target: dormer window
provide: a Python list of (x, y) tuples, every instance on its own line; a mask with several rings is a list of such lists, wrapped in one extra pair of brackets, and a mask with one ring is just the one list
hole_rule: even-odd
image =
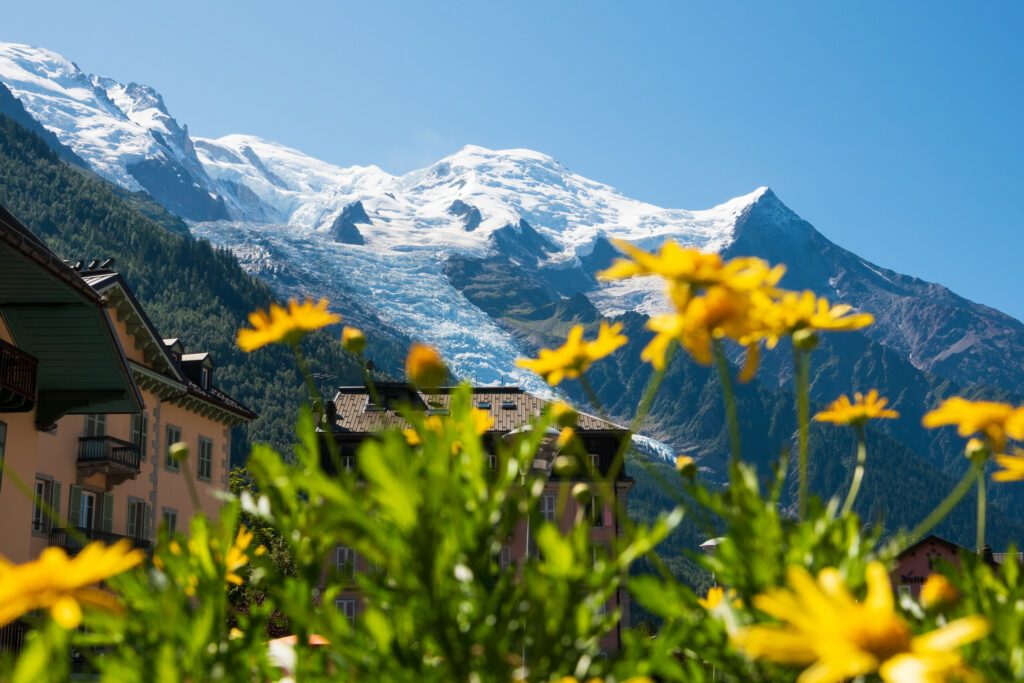
[(502, 403), (502, 410), (516, 410), (517, 406), (516, 402), (511, 400), (504, 400)]
[(210, 388), (211, 378), (211, 373), (209, 369), (204, 367), (205, 368), (201, 368), (200, 379), (200, 385), (204, 390), (208, 390)]

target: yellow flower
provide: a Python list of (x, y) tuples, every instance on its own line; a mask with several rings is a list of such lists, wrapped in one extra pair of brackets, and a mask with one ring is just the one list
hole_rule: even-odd
[(356, 355), (360, 355), (364, 351), (366, 344), (366, 339), (364, 334), (360, 329), (349, 326), (345, 326), (342, 331), (341, 341), (344, 349)]
[(628, 342), (628, 338), (621, 334), (622, 323), (609, 324), (602, 320), (596, 340), (586, 342), (583, 338), (584, 330), (582, 325), (575, 325), (571, 330), (564, 345), (555, 350), (541, 349), (538, 359), (517, 359), (516, 365), (530, 370), (542, 376), (551, 386), (556, 386), (565, 378), (578, 378), (589, 368), (592, 363), (609, 355)]
[(961, 397), (953, 397), (946, 400), (936, 409), (926, 414), (921, 422), (927, 429), (956, 424), (960, 436), (965, 438), (980, 433), (986, 438), (989, 448), (995, 453), (1001, 453), (1005, 450), (1007, 437), (1024, 441), (1024, 408), (1018, 408), (1006, 403), (967, 400)]
[(834, 683), (877, 672), (886, 683), (908, 683), (912, 681), (941, 682), (953, 677), (971, 674), (957, 651), (960, 646), (983, 637), (990, 630), (985, 619), (975, 616), (959, 619), (925, 635), (914, 636), (905, 622), (895, 611), (889, 576), (881, 562), (872, 562), (867, 569), (867, 597), (858, 603), (848, 591), (838, 570), (830, 568), (821, 571), (816, 580), (803, 567), (791, 566), (788, 573), (790, 589), (773, 589), (755, 598), (754, 605), (761, 611), (780, 620), (782, 624), (753, 626), (740, 629), (733, 637), (734, 644), (753, 658), (762, 658), (784, 664), (807, 667), (797, 680), (803, 683)]
[(676, 458), (675, 465), (678, 472), (684, 476), (691, 479), (695, 477), (698, 470), (696, 462), (691, 456), (681, 455)]
[(1024, 450), (1017, 448), (1014, 455), (996, 454), (995, 459), (996, 463), (1004, 469), (993, 473), (992, 477), (993, 481), (1003, 482), (1018, 481), (1024, 481)]
[(946, 577), (941, 574), (934, 573), (929, 575), (921, 589), (920, 596), (920, 603), (926, 608), (930, 608), (941, 604), (945, 604), (955, 602), (959, 597), (959, 592)]
[(557, 401), (550, 406), (550, 415), (554, 420), (555, 424), (561, 427), (568, 427), (573, 426), (578, 422), (579, 415), (575, 408), (563, 401)]
[(560, 450), (563, 449), (571, 443), (576, 436), (575, 430), (571, 427), (568, 426), (561, 429), (556, 440), (556, 448)]
[(250, 352), (272, 343), (284, 342), (292, 344), (297, 342), (308, 332), (339, 322), (342, 317), (327, 310), (328, 302), (324, 298), (315, 304), (309, 299), (300, 304), (294, 299), (290, 299), (287, 310), (277, 304), (271, 304), (269, 312), (258, 310), (248, 315), (252, 329), (245, 328), (238, 330), (237, 343), (242, 351)]
[(773, 287), (781, 278), (785, 271), (783, 266), (772, 267), (764, 260), (748, 257), (736, 258), (726, 262), (717, 254), (682, 246), (672, 240), (665, 240), (658, 253), (649, 253), (621, 240), (615, 240), (616, 246), (628, 255), (628, 259), (617, 259), (610, 268), (599, 274), (600, 279), (612, 280), (651, 275), (660, 276), (669, 283), (671, 296), (678, 306), (685, 304), (691, 294), (714, 285), (725, 285), (736, 291), (751, 291), (765, 287)]
[(114, 610), (118, 607), (113, 594), (94, 586), (100, 582), (140, 564), (144, 556), (142, 551), (132, 548), (131, 542), (126, 539), (108, 547), (98, 542), (90, 543), (75, 557), (69, 558), (63, 549), (53, 547), (45, 549), (36, 560), (17, 566), (0, 557), (0, 626), (6, 625), (31, 610), (48, 609), (56, 622), (65, 629), (77, 628), (82, 618), (81, 604)]
[(253, 540), (253, 533), (247, 530), (245, 526), (240, 526), (233, 545), (229, 550), (225, 559), (226, 571), (226, 580), (230, 583), (237, 585), (242, 585), (243, 579), (236, 572), (243, 567), (249, 562), (249, 557), (245, 552)]
[(415, 385), (422, 388), (438, 388), (446, 382), (448, 375), (447, 369), (439, 353), (432, 347), (418, 343), (413, 343), (410, 347), (406, 361), (406, 374), (409, 380)]
[(831, 422), (836, 424), (853, 426), (862, 425), (872, 419), (894, 419), (899, 417), (899, 412), (886, 408), (889, 399), (880, 397), (877, 390), (872, 389), (865, 395), (859, 392), (855, 393), (853, 402), (845, 395), (841, 396), (825, 409), (814, 416), (814, 420), (821, 422)]
[(481, 409), (473, 409), (472, 414), (473, 425), (475, 434), (479, 436), (483, 435), (493, 427), (494, 421), (489, 411)]
[(756, 354), (756, 341), (749, 326), (750, 297), (723, 286), (711, 286), (704, 294), (691, 298), (679, 312), (654, 316), (648, 322), (646, 328), (657, 333), (641, 354), (641, 359), (652, 364), (656, 370), (664, 370), (667, 350), (673, 341), (678, 342), (701, 365), (711, 365), (713, 358), (713, 343), (715, 339), (728, 338), (747, 345), (749, 354)]
[(721, 586), (714, 586), (709, 588), (705, 598), (698, 598), (698, 602), (705, 610), (712, 611), (724, 602), (727, 596), (730, 605), (736, 608), (742, 607), (742, 600), (737, 598), (734, 590), (729, 589), (728, 594)]
[(816, 296), (814, 292), (808, 291), (799, 292), (785, 291), (778, 297), (763, 295), (753, 297), (754, 309), (753, 315), (757, 320), (755, 326), (760, 328), (760, 332), (768, 341), (770, 347), (774, 346), (779, 337), (809, 332), (826, 331), (851, 331), (861, 329), (874, 323), (874, 316), (867, 313), (851, 313), (852, 307), (844, 304), (831, 305), (826, 298)]

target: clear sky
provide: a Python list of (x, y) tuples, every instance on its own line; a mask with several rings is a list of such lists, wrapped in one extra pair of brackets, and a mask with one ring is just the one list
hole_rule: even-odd
[(0, 39), (50, 47), (94, 73), (150, 84), (162, 93), (173, 116), (203, 137), (251, 132), (340, 165), (375, 163), (393, 174), (424, 166), (470, 142), (493, 148), (526, 147), (549, 153), (575, 171), (662, 206), (699, 209), (765, 185), (832, 240), (883, 266), (948, 285), (961, 294), (1023, 318), (1024, 168), (1024, 3), (902, 2), (406, 2), (50, 2), (37, 0), (6, 5)]

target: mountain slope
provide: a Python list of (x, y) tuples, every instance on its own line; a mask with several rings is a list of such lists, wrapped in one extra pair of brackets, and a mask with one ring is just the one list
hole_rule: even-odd
[[(941, 286), (885, 270), (835, 245), (763, 187), (701, 212), (664, 208), (630, 198), (611, 187), (575, 174), (550, 156), (526, 149), (492, 150), (470, 145), (426, 168), (394, 176), (374, 166), (343, 168), (259, 137), (244, 135), (194, 139), (171, 117), (156, 90), (85, 74), (59, 55), (23, 46), (0, 45), (0, 77), (33, 117), (97, 171), (131, 191), (144, 188), (163, 206), (188, 219), (190, 231), (232, 251), (245, 269), (267, 281), (278, 294), (326, 296), (345, 305), (362, 325), (399, 337), (415, 337), (439, 347), (457, 375), (481, 382), (516, 382), (533, 391), (550, 392), (539, 379), (514, 367), (514, 358), (559, 343), (573, 323), (593, 324), (601, 316), (620, 317), (633, 339), (618, 364), (601, 364), (591, 379), (614, 418), (629, 418), (650, 372), (637, 358), (649, 334), (643, 329), (646, 316), (666, 307), (660, 282), (649, 278), (604, 284), (595, 275), (616, 257), (615, 238), (653, 250), (668, 238), (728, 256), (753, 255), (789, 266), (783, 286), (809, 289), (875, 314), (878, 323), (864, 332), (829, 338), (816, 353), (812, 398), (819, 405), (844, 392), (876, 387), (892, 399), (904, 418), (879, 428), (878, 471), (865, 482), (864, 509), (885, 512), (895, 524), (913, 520), (964, 466), (960, 440), (949, 431), (925, 432), (919, 427), (921, 415), (950, 392), (1021, 399), (1024, 385), (1024, 325), (1008, 316), (964, 299)], [(693, 452), (715, 477), (727, 449), (716, 379), (680, 356), (644, 429), (673, 449)], [(750, 457), (762, 463), (790, 445), (793, 435), (790, 358), (784, 348), (767, 354), (756, 384), (742, 388), (747, 444), (758, 443)], [(814, 438), (824, 453), (814, 480), (823, 492), (840, 486), (849, 449), (842, 435), (816, 428)], [(1024, 513), (1024, 494), (1010, 486), (992, 491), (999, 508), (1013, 516)], [(911, 471), (922, 488), (919, 500), (892, 497)], [(224, 210), (199, 210), (188, 200), (199, 192)], [(142, 163), (156, 165), (161, 173), (139, 170)], [(1016, 534), (1016, 526), (1007, 521), (1004, 534)]]
[[(216, 363), (215, 383), (261, 414), (250, 428), (235, 432), (233, 462), (241, 462), (251, 441), (267, 441), (284, 450), (291, 444), (294, 414), (304, 395), (303, 383), (285, 349), (273, 347), (245, 355), (234, 344), (235, 332), (252, 309), (266, 306), (275, 296), (265, 284), (245, 274), (231, 254), (190, 236), (170, 233), (161, 223), (173, 223), (173, 217), (164, 215), (159, 224), (137, 209), (137, 204), (126, 200), (123, 192), (94, 176), (65, 164), (41, 139), (0, 114), (0, 202), (28, 225), (57, 253), (74, 260), (116, 256), (116, 268), (123, 273), (156, 325), (164, 334), (180, 337), (188, 349), (211, 351)], [(342, 352), (333, 333), (311, 336), (304, 347), (314, 370), (329, 376), (328, 387), (340, 383), (359, 383), (363, 377), (357, 363)], [(374, 356), (382, 367), (398, 367), (406, 341), (378, 325), (374, 330)], [(365, 319), (364, 314), (337, 301), (334, 308), (351, 320)]]

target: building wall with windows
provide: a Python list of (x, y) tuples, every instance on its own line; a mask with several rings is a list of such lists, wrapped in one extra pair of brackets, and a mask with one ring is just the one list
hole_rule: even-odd
[[(593, 473), (607, 474), (623, 440), (629, 438), (629, 430), (591, 415), (581, 414), (575, 431), (587, 454), (587, 462), (573, 475), (564, 478), (552, 473), (538, 502), (538, 518), (557, 524), (564, 532), (578, 525), (588, 525), (595, 557), (605, 549), (609, 549), (622, 531), (615, 510), (625, 510), (633, 481), (621, 471), (610, 485), (610, 499), (587, 495), (577, 499), (572, 494), (573, 487), (580, 482), (592, 483)], [(408, 426), (395, 408), (401, 404), (418, 406), (435, 414), (445, 414), (450, 397), (447, 388), (425, 394), (403, 384), (378, 384), (379, 403), (373, 403), (365, 387), (342, 387), (334, 399), (335, 436), (345, 469), (354, 470), (359, 444), (383, 429), (400, 429)], [(475, 409), (488, 412), (494, 423), (483, 442), (491, 445), (539, 417), (549, 404), (546, 400), (513, 387), (478, 387), (473, 389)], [(335, 599), (335, 606), (352, 621), (358, 620), (365, 607), (354, 582), (354, 574), (377, 571), (350, 548), (338, 547), (328, 560), (325, 581), (341, 588)], [(494, 559), (504, 570), (515, 571), (536, 551), (535, 530), (527, 520), (522, 520)], [(606, 636), (600, 645), (609, 653), (619, 649), (621, 629), (630, 627), (630, 600), (626, 590), (621, 590), (602, 608), (607, 611), (621, 610), (619, 628)], [(489, 448), (488, 465), (493, 470), (499, 466), (495, 448)], [(324, 467), (331, 470), (331, 464), (325, 461)]]
[[(180, 341), (160, 339), (130, 293), (116, 274), (106, 274), (104, 295), (118, 303), (107, 310), (124, 362), (133, 375), (141, 405), (140, 412), (64, 415), (49, 429), (40, 429), (35, 412), (0, 413), (0, 452), (11, 475), (0, 479), (0, 554), (15, 562), (24, 562), (54, 544), (74, 552), (85, 539), (97, 538), (108, 541), (129, 536), (143, 547), (155, 540), (162, 525), (186, 532), (189, 521), (198, 511), (214, 518), (221, 503), (216, 494), (227, 489), (231, 427), (253, 419), (254, 415), (212, 386), (212, 361), (205, 361), (204, 387), (192, 382), (180, 359)], [(189, 445), (189, 458), (183, 463), (167, 460), (167, 446), (179, 440)], [(13, 336), (0, 315), (0, 340), (14, 344)]]

